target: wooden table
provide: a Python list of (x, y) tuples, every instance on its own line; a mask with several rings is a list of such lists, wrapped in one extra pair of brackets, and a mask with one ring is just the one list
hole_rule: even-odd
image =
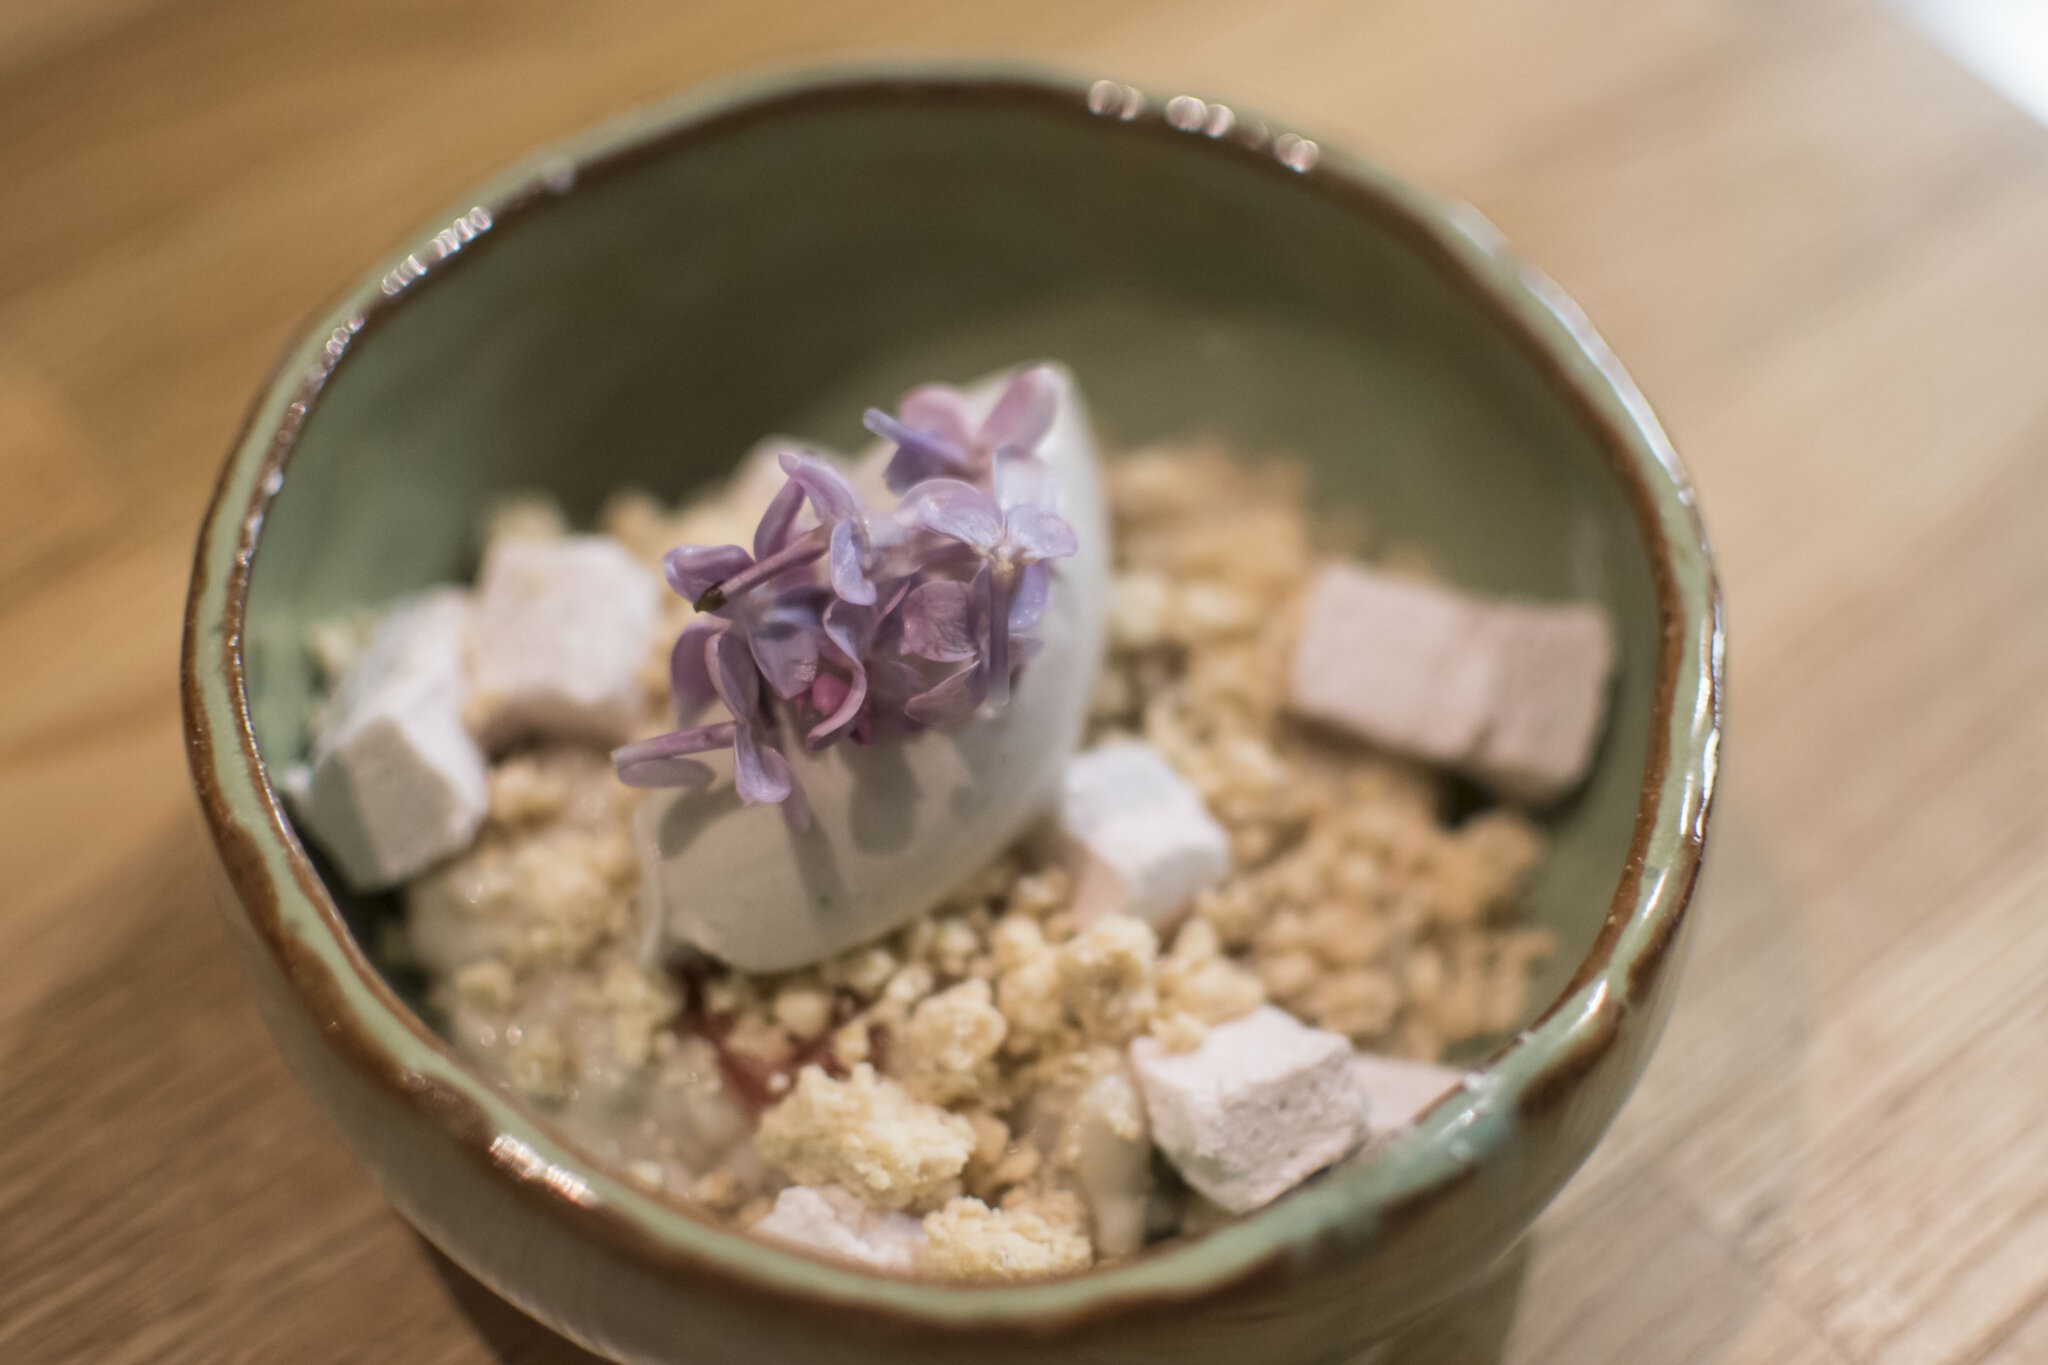
[(1582, 300), (1661, 407), (1697, 475), (1731, 601), (1735, 693), (1728, 767), (1698, 945), (1669, 1039), (1617, 1130), (1540, 1226), (1520, 1287), (1413, 1358), (1563, 1363), (2048, 1361), (2048, 367), (2048, 137), (1877, 8), (1847, 0), (1039, 0), (1030, 7), (849, 0), (736, 4), (207, 0), (6, 0), (0, 40), (0, 1361), (553, 1361), (582, 1359), (435, 1259), (386, 1207), (279, 1065), (227, 957), (209, 898), (173, 705), (177, 618), (195, 520), (244, 403), (294, 323), (451, 194), (527, 146), (669, 89), (746, 63), (852, 52), (1023, 52), (1161, 87), (1237, 95), (1475, 201)]

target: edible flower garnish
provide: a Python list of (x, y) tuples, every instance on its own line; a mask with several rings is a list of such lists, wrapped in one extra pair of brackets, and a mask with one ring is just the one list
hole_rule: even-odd
[[(802, 829), (810, 816), (782, 746), (786, 723), (814, 753), (843, 740), (861, 745), (930, 728), (951, 728), (1007, 702), (1015, 675), (1037, 651), (1031, 632), (1043, 616), (1053, 584), (1052, 562), (1077, 552), (1075, 533), (1059, 515), (1053, 473), (1038, 453), (1056, 418), (1057, 380), (1036, 366), (1015, 375), (985, 420), (976, 423), (968, 395), (935, 384), (906, 396), (895, 417), (871, 409), (866, 425), (896, 445), (883, 478), (900, 499), (890, 508), (871, 507), (840, 468), (817, 456), (789, 450), (779, 457), (786, 481), (763, 512), (751, 546), (679, 546), (663, 559), (668, 584), (703, 613), (681, 632), (671, 657), (671, 691), (681, 729), (621, 748), (612, 755), (621, 780), (638, 787), (701, 786), (712, 770), (690, 756), (732, 747), (736, 793), (747, 804), (780, 803), (792, 825)], [(712, 702), (723, 704), (728, 720), (694, 724)]]

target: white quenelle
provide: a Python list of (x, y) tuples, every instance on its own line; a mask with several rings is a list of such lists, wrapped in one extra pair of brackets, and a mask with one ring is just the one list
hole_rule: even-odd
[(1389, 749), (1461, 769), (1513, 799), (1539, 804), (1563, 796), (1583, 778), (1601, 731), (1616, 651), (1608, 614), (1596, 606), (1487, 599), (1341, 562), (1322, 569), (1311, 587), (1291, 676), (1292, 707)]
[(1368, 1137), (1366, 1100), (1354, 1068), (1352, 1047), (1343, 1036), (1306, 1026), (1281, 1009), (1263, 1005), (1243, 1018), (1212, 1028), (1196, 1051), (1172, 1054), (1149, 1036), (1134, 1040), (1129, 1051), (1157, 1146), (1194, 1190), (1232, 1214), (1255, 1210), (1356, 1150)]
[(797, 1185), (781, 1190), (771, 1211), (753, 1225), (750, 1231), (879, 1269), (911, 1271), (926, 1238), (921, 1219), (902, 1212), (870, 1210), (857, 1196), (835, 1186), (816, 1187)]
[(309, 770), (295, 797), (299, 816), (353, 888), (364, 892), (393, 887), (470, 844), (487, 810), (485, 759), (463, 722), (466, 676), (464, 649), (470, 609), (464, 592), (439, 588), (389, 610), (335, 687), (314, 744)]
[(1074, 913), (1083, 921), (1109, 914), (1127, 914), (1159, 926), (1229, 874), (1231, 861), (1228, 837), (1194, 790), (1151, 745), (1135, 740), (1119, 740), (1077, 755), (1066, 769), (1056, 821), (1057, 847), (1075, 875)]
[[(886, 932), (934, 907), (1043, 817), (1057, 801), (1064, 768), (1080, 739), (1103, 650), (1108, 528), (1093, 436), (1073, 377), (1056, 365), (1057, 416), (1039, 451), (1057, 478), (1057, 511), (1074, 530), (1079, 550), (1055, 563), (1051, 600), (1033, 633), (1043, 642), (1005, 706), (949, 731), (929, 731), (864, 747), (842, 742), (814, 755), (793, 742), (782, 748), (813, 815), (808, 830), (793, 831), (778, 806), (741, 804), (732, 784), (729, 753), (700, 755), (717, 774), (707, 788), (651, 791), (636, 820), (650, 952), (672, 941), (687, 944), (746, 971), (777, 971), (798, 968)], [(968, 391), (978, 413), (987, 414), (1007, 384), (1007, 371)]]
[(494, 749), (522, 736), (616, 743), (628, 738), (641, 712), (640, 674), (660, 625), (661, 588), (654, 576), (617, 542), (603, 535), (542, 538), (511, 536), (497, 540), (487, 550), (479, 578), (473, 658), (474, 707), (486, 740)]

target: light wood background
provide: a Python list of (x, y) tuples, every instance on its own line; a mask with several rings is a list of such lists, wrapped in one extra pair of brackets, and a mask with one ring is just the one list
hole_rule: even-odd
[(1602, 1151), (1542, 1222), (1521, 1279), (1413, 1358), (1610, 1365), (1699, 1361), (1887, 1364), (2048, 1361), (2048, 136), (1880, 10), (1853, 0), (1046, 0), (995, 7), (921, 0), (545, 3), (534, 0), (5, 0), (0, 5), (0, 1361), (574, 1361), (581, 1358), (438, 1262), (385, 1207), (277, 1062), (230, 964), (208, 897), (173, 705), (178, 614), (195, 520), (244, 404), (292, 326), (450, 195), (529, 145), (702, 76), (765, 60), (851, 52), (1025, 52), (1160, 87), (1237, 97), (1340, 139), (1482, 207), (1582, 300), (1660, 406), (1696, 473), (1731, 601), (1734, 712), (1700, 936), (1674, 1023), (1649, 1077)]

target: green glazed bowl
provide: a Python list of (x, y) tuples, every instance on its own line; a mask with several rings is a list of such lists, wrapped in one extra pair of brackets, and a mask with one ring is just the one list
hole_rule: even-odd
[[(193, 778), (225, 875), (227, 919), (267, 1020), (291, 1065), (404, 1216), (482, 1282), (570, 1337), (622, 1360), (710, 1362), (1318, 1361), (1347, 1359), (1491, 1266), (1585, 1158), (1639, 1075), (1671, 1002), (1715, 773), (1723, 663), (1717, 591), (1686, 476), (1642, 397), (1576, 308), (1467, 208), (1431, 199), (1332, 149), (1220, 104), (1044, 75), (952, 68), (814, 73), (687, 97), (550, 149), (459, 202), (430, 230), (368, 276), (281, 361), (227, 463), (199, 541), (185, 629), (183, 696)], [(476, 513), (498, 492), (544, 487), (582, 516), (622, 484), (674, 496), (717, 475), (761, 433), (777, 429), (851, 447), (862, 406), (934, 377), (960, 379), (1038, 355), (1071, 364), (1110, 447), (1192, 435), (1308, 458), (1323, 501), (1357, 500), (1382, 542), (1424, 547), (1449, 580), (1479, 590), (1603, 600), (1618, 623), (1622, 661), (1612, 725), (1587, 788), (1561, 813), (1533, 907), (1566, 949), (1539, 988), (1542, 1011), (1381, 1159), (1321, 1181), (1220, 1230), (1084, 1276), (1022, 1287), (955, 1288), (873, 1276), (725, 1233), (596, 1165), (454, 1055), (363, 950), (386, 905), (353, 899), (322, 879), (278, 799), (274, 776), (306, 749), (308, 622), (469, 572)]]

